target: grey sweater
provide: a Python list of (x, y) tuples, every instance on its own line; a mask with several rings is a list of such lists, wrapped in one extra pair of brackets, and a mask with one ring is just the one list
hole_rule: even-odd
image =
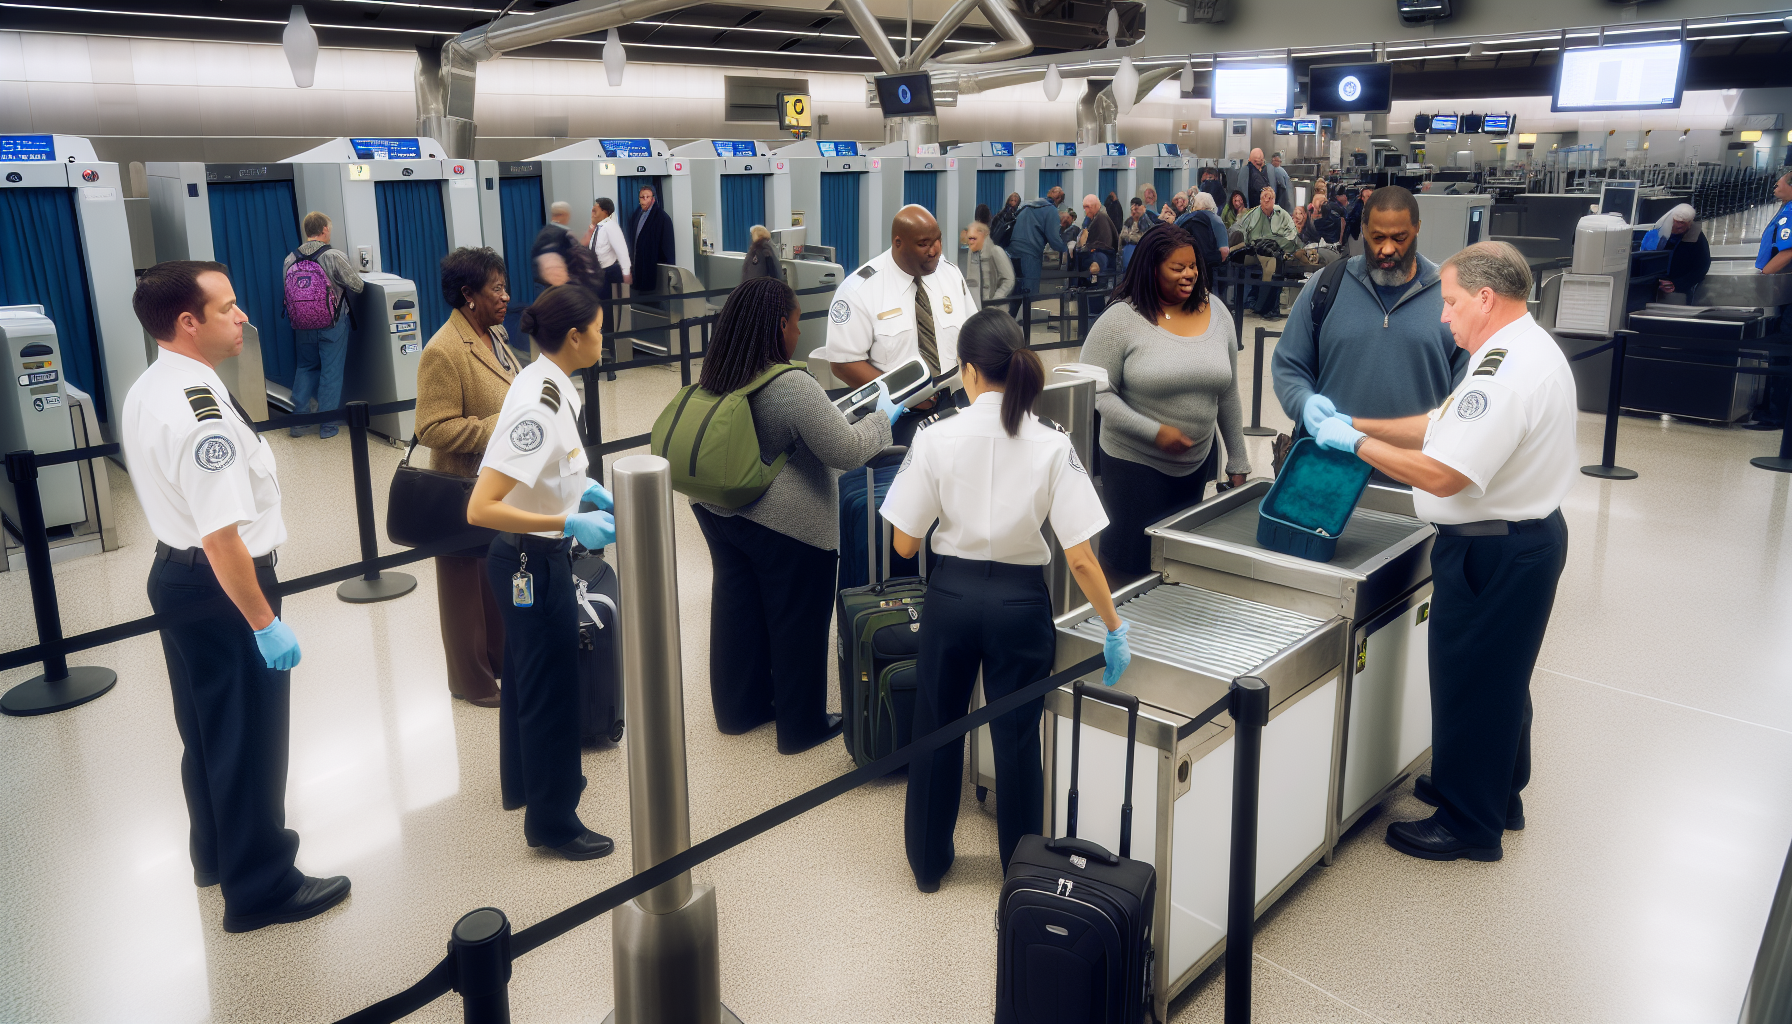
[(838, 476), (841, 471), (862, 466), (891, 442), (892, 436), (887, 416), (874, 412), (855, 424), (848, 424), (815, 379), (805, 372), (786, 372), (749, 398), (762, 453), (766, 457), (794, 448), (783, 469), (759, 500), (734, 510), (702, 502), (704, 508), (719, 516), (739, 515), (793, 539), (826, 551), (839, 548)]
[[(1151, 467), (1169, 476), (1182, 477), (1197, 471), (1206, 459), (1217, 427), (1225, 442), (1226, 473), (1248, 474), (1250, 470), (1242, 432), (1241, 406), (1236, 379), (1236, 349), (1231, 315), (1219, 301), (1211, 301), (1209, 327), (1201, 336), (1183, 338), (1145, 320), (1128, 302), (1113, 302), (1092, 327), (1078, 359), (1106, 369), (1112, 390), (1099, 396), (1096, 406), (1102, 418), (1099, 444), (1103, 453)], [(1158, 431), (1164, 423), (1177, 428), (1197, 443), (1181, 455), (1168, 454), (1154, 446)]]

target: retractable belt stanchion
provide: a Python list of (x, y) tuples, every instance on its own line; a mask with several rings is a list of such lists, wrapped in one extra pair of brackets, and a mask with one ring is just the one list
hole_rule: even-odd
[(454, 962), (454, 989), (463, 998), (463, 1024), (511, 1024), (507, 985), (512, 975), (511, 932), (509, 921), (501, 911), (488, 907), (469, 912), (457, 921), (451, 933), (449, 950)]
[(1262, 732), (1269, 716), (1269, 689), (1261, 679), (1247, 676), (1234, 679), (1229, 694), (1229, 712), (1235, 723), (1230, 864), (1225, 972), (1225, 1024), (1249, 1024), (1251, 1017), (1251, 989), (1256, 897), (1256, 868)]
[(370, 420), (369, 407), (366, 402), (356, 401), (347, 404), (345, 410), (349, 428), (357, 522), (362, 560), (368, 567), (362, 579), (346, 581), (337, 587), (337, 596), (347, 603), (372, 603), (404, 596), (416, 588), (418, 580), (412, 575), (396, 572), (382, 573), (373, 564), (379, 556), (373, 514), (373, 504), (367, 435)]
[[(1639, 475), (1636, 471), (1615, 465), (1615, 453), (1623, 383), (1623, 374), (1626, 351), (1626, 331), (1618, 331), (1610, 344), (1612, 356), (1601, 464), (1581, 467), (1582, 474), (1605, 479), (1620, 480), (1636, 479)], [(1577, 359), (1595, 354), (1595, 350), (1579, 355)]]
[(1263, 427), (1261, 423), (1264, 359), (1263, 353), (1265, 340), (1268, 333), (1267, 328), (1259, 327), (1255, 329), (1253, 361), (1253, 379), (1250, 424), (1242, 430), (1246, 436), (1274, 436), (1277, 432), (1270, 428)]
[[(5, 457), (7, 476), (14, 486), (39, 644), (55, 644), (63, 639), (38, 480), (38, 458), (32, 450), (9, 452)], [(0, 699), (0, 711), (15, 717), (47, 714), (82, 705), (108, 692), (118, 680), (115, 672), (107, 668), (86, 666), (70, 669), (65, 655), (59, 651), (43, 656), (44, 672), (10, 689)]]

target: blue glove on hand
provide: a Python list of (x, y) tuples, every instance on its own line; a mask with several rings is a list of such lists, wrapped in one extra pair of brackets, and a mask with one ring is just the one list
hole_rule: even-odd
[(613, 497), (606, 487), (598, 481), (594, 480), (587, 485), (581, 496), (581, 502), (587, 502), (596, 506), (598, 510), (607, 511), (613, 511)]
[(1129, 624), (1123, 621), (1119, 628), (1107, 633), (1103, 651), (1106, 658), (1106, 665), (1103, 677), (1103, 685), (1113, 687), (1129, 665), (1132, 657), (1129, 644), (1126, 638), (1129, 631)]
[(1342, 419), (1347, 426), (1353, 423), (1352, 417), (1338, 412), (1332, 400), (1323, 395), (1315, 394), (1308, 397), (1303, 407), (1302, 414), (1303, 424), (1308, 434), (1317, 438), (1321, 424), (1328, 418), (1336, 417)]
[(1365, 436), (1362, 432), (1355, 429), (1346, 418), (1337, 415), (1323, 420), (1315, 434), (1315, 438), (1319, 446), (1354, 453), (1357, 442)]
[(887, 386), (880, 382), (878, 386), (877, 411), (883, 413), (888, 417), (889, 423), (893, 426), (905, 410), (891, 400)]
[(614, 516), (608, 511), (593, 511), (568, 515), (564, 522), (563, 536), (572, 537), (589, 550), (600, 550), (615, 542), (616, 536)]
[(301, 652), (296, 636), (290, 628), (277, 617), (268, 626), (253, 632), (258, 649), (269, 669), (280, 671), (290, 670), (300, 662)]

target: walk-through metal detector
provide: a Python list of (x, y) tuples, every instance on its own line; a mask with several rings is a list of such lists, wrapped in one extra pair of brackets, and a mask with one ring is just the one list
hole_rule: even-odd
[(1015, 146), (1012, 142), (983, 141), (955, 145), (947, 152), (946, 195), (945, 205), (949, 220), (942, 220), (943, 235), (948, 241), (948, 251), (958, 253), (961, 270), (965, 257), (953, 240), (971, 221), (979, 203), (988, 204), (992, 216), (1001, 210), (1008, 194), (1017, 190)]
[(1071, 176), (1081, 169), (1083, 161), (1077, 154), (1077, 142), (1045, 142), (1026, 147), (1017, 154), (1015, 163), (1024, 202), (1043, 197), (1052, 186), (1062, 187), (1068, 195), (1074, 184)]
[[(509, 344), (520, 351), (528, 351), (529, 342), (519, 329), (521, 311), (532, 303), (542, 288), (537, 282), (531, 254), (534, 238), (547, 221), (541, 161), (476, 161), (481, 220), (485, 243), (505, 258), (510, 302), (505, 324)], [(589, 202), (583, 209), (574, 208), (570, 227), (575, 233), (589, 223)], [(607, 325), (606, 332), (616, 328)]]
[[(1182, 154), (1178, 145), (1173, 143), (1154, 143), (1139, 148), (1130, 154), (1136, 158), (1135, 183), (1130, 195), (1141, 195), (1144, 184), (1149, 183), (1153, 185), (1161, 203), (1167, 202), (1170, 195), (1183, 191), (1194, 185), (1191, 169), (1193, 158)], [(1121, 207), (1127, 209), (1130, 194), (1122, 192), (1120, 196)]]
[(756, 224), (775, 231), (790, 226), (791, 203), (788, 159), (773, 154), (767, 144), (750, 140), (702, 139), (673, 149), (673, 155), (688, 160), (693, 230), (697, 238), (696, 269), (707, 288), (725, 287), (739, 281), (736, 261), (726, 261), (736, 276), (730, 277), (719, 266), (713, 270), (704, 266), (705, 257), (726, 253), (745, 254), (750, 244), (750, 229)]
[(639, 210), (638, 189), (651, 186), (674, 224), (676, 244), (676, 265), (694, 273), (695, 242), (690, 219), (692, 206), (690, 158), (674, 155), (662, 140), (597, 138), (581, 141), (533, 158), (541, 167), (544, 205), (566, 201), (574, 212), (573, 227), (589, 223), (589, 211), (597, 197), (612, 198), (626, 235), (630, 233)]
[(93, 397), (102, 425), (102, 436), (114, 441), (127, 390), (147, 367), (149, 343), (130, 306), (135, 278), (122, 188), (117, 163), (98, 161), (90, 140), (73, 135), (0, 135), (0, 305), (41, 305), (60, 339), (56, 376)]
[(948, 228), (938, 188), (947, 164), (937, 143), (914, 143), (908, 140), (899, 140), (869, 150), (870, 168), (863, 200), (867, 208), (869, 232), (862, 257), (867, 259), (888, 248), (890, 225), (897, 210), (906, 205), (914, 204), (926, 207), (942, 225), (942, 236), (955, 237), (955, 229)]
[(777, 150), (775, 156), (788, 162), (791, 225), (805, 227), (805, 247), (816, 244), (828, 248), (834, 261), (851, 271), (882, 248), (867, 250), (864, 241), (880, 235), (872, 230), (870, 212), (863, 200), (871, 160), (860, 143), (854, 141), (804, 140)]
[[(1094, 194), (1104, 204), (1108, 192), (1114, 192), (1124, 202), (1132, 195), (1138, 194), (1138, 186), (1135, 180), (1138, 158), (1129, 154), (1125, 143), (1079, 143), (1077, 149), (1080, 161), (1074, 176), (1076, 183), (1075, 192), (1067, 197), (1067, 203), (1081, 220), (1081, 202), (1085, 195)], [(1160, 194), (1159, 203), (1167, 202), (1167, 196)], [(1073, 191), (1066, 185), (1067, 192)]]

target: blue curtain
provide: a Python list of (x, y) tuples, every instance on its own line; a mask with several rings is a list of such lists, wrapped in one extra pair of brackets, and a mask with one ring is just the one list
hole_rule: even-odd
[(530, 254), (534, 239), (545, 223), (542, 183), (539, 177), (500, 178), (499, 185), (503, 247), (506, 263), (510, 301), (505, 325), (512, 347), (527, 351), (529, 341), (522, 335), (518, 323), (522, 309), (532, 303), (540, 291)]
[(98, 340), (93, 321), (87, 275), (81, 250), (72, 190), (64, 188), (0, 188), (0, 305), (41, 304), (56, 328), (61, 355), (60, 366), (69, 382), (94, 397), (100, 417), (105, 420), (108, 406), (102, 377)]
[[(1119, 186), (1118, 180), (1119, 178), (1118, 169), (1100, 169), (1098, 173), (1098, 183), (1097, 196), (1098, 202), (1105, 205), (1109, 191), (1118, 194)], [(1080, 207), (1081, 197), (1076, 197), (1075, 201)], [(1129, 198), (1121, 196), (1119, 198), (1123, 200)]]
[(720, 176), (723, 237), (723, 250), (744, 253), (750, 245), (750, 228), (755, 225), (765, 225), (765, 175), (725, 174)]
[(861, 174), (857, 172), (825, 172), (820, 175), (820, 215), (819, 244), (834, 247), (839, 264), (849, 272), (860, 266), (859, 253)]
[(1039, 176), (1038, 196), (1029, 198), (1041, 198), (1054, 187), (1062, 187), (1065, 171), (1061, 169), (1042, 169), (1038, 172)]
[(1174, 190), (1175, 172), (1173, 168), (1160, 168), (1153, 169), (1153, 183), (1159, 197), (1160, 203), (1165, 202)]
[(999, 170), (979, 170), (977, 174), (976, 187), (976, 203), (988, 205), (992, 216), (1002, 209), (1007, 197), (1007, 171)]
[(673, 212), (666, 204), (666, 198), (656, 176), (624, 176), (617, 179), (618, 194), (615, 198), (619, 215), (623, 218), (622, 226), (628, 238), (632, 240), (635, 221), (640, 212), (638, 192), (642, 188), (653, 188), (657, 202), (669, 215)]
[(296, 347), (293, 329), (284, 310), (284, 282), (282, 268), (285, 257), (302, 243), (293, 182), (276, 180), (210, 185), (208, 192), (215, 259), (228, 267), (238, 302), (258, 331), (265, 377), (286, 387), (292, 386), (296, 365)]
[(905, 205), (921, 205), (937, 218), (939, 214), (937, 200), (939, 171), (905, 171), (903, 200)]
[(427, 340), (446, 323), (451, 311), (441, 292), (440, 262), (448, 253), (441, 181), (380, 181), (375, 183), (382, 269), (408, 279), (416, 286), (422, 326), (422, 337)]

